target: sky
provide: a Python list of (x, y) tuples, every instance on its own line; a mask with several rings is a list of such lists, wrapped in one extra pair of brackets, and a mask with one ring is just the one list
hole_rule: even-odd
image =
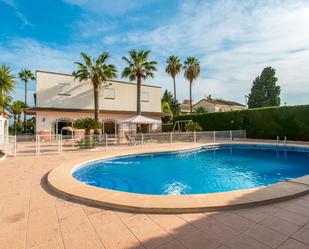
[[(201, 75), (193, 84), (193, 100), (196, 102), (202, 98), (211, 94), (213, 98), (220, 98), (245, 103), (245, 97), (250, 91), (254, 78), (260, 74), (264, 67), (271, 66), (275, 68), (281, 90), (281, 104), (293, 105), (309, 103), (309, 0), (167, 0), (59, 0), (0, 0), (0, 64), (5, 64), (11, 67), (15, 76), (22, 68), (70, 73), (76, 68), (73, 62), (81, 60), (80, 52), (85, 52), (95, 57), (104, 51), (111, 53), (110, 63), (117, 65), (120, 80), (121, 72), (125, 65), (121, 57), (127, 55), (130, 49), (142, 49), (151, 50), (151, 59), (158, 61), (158, 71), (153, 78), (145, 82), (162, 86), (162, 94), (165, 89), (172, 90), (172, 79), (165, 73), (166, 59), (169, 55), (178, 55), (183, 62), (187, 56), (197, 57), (201, 64)], [(180, 73), (176, 80), (178, 97), (180, 101), (189, 97), (189, 84)], [(23, 100), (24, 88), (20, 81), (13, 98)], [(35, 90), (35, 81), (29, 84), (29, 97)]]

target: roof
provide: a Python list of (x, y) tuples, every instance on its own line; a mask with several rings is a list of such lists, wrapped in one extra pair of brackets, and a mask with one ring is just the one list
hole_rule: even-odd
[(206, 99), (202, 99), (195, 104), (194, 105), (194, 106), (198, 104), (203, 101), (206, 101), (213, 104), (225, 105), (232, 106), (237, 106), (246, 107), (246, 106), (237, 102), (223, 100), (219, 99), (213, 100)]
[(161, 124), (161, 121), (159, 120), (153, 119), (140, 115), (136, 115), (131, 117), (130, 118), (119, 121), (118, 123), (129, 124)]
[[(52, 74), (68, 76), (74, 77), (73, 76), (72, 74), (64, 73), (55, 72), (49, 71), (40, 70), (36, 70), (36, 74), (38, 72), (43, 73)], [(116, 83), (129, 84), (135, 84), (137, 83), (124, 81), (116, 80), (108, 80), (108, 81)], [(142, 86), (144, 86), (156, 88), (161, 88), (161, 86), (159, 86), (151, 84), (142, 84)]]
[[(57, 112), (75, 112), (88, 113), (92, 113), (95, 111), (92, 109), (78, 109), (62, 108), (58, 108), (40, 107), (32, 107), (34, 108), (29, 108), (25, 109), (26, 114), (35, 115), (38, 111)], [(107, 113), (118, 114), (136, 114), (136, 111), (127, 111), (109, 110), (101, 110), (98, 112), (109, 114)], [(161, 117), (167, 115), (162, 112), (141, 112), (145, 115), (149, 115)]]

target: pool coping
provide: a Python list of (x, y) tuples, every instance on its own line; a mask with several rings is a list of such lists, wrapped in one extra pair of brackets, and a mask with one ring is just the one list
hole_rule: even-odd
[[(281, 201), (300, 196), (309, 193), (309, 175), (270, 185), (262, 187), (224, 192), (204, 194), (176, 195), (150, 195), (131, 193), (106, 189), (88, 185), (75, 179), (72, 175), (72, 170), (77, 167), (83, 164), (102, 159), (139, 154), (162, 152), (175, 152), (183, 150), (194, 149), (205, 146), (214, 146), (222, 144), (241, 144), (274, 145), (274, 143), (242, 142), (232, 141), (230, 142), (194, 144), (188, 144), (180, 146), (172, 146), (163, 150), (160, 148), (149, 148), (142, 151), (138, 148), (134, 148), (130, 151), (126, 150), (122, 151), (109, 151), (108, 155), (98, 157), (94, 157), (87, 161), (84, 159), (75, 160), (71, 162), (67, 162), (57, 167), (50, 171), (47, 177), (47, 183), (50, 188), (59, 194), (84, 203), (104, 207), (129, 211), (151, 213), (188, 213), (210, 211), (215, 211), (245, 207), (249, 207)], [(309, 148), (309, 146), (293, 144), (289, 147)]]

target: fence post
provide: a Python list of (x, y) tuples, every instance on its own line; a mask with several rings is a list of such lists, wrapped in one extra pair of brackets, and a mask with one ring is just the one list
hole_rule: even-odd
[(230, 140), (233, 140), (232, 130), (230, 130)]
[(107, 150), (108, 148), (108, 134), (106, 132), (105, 137), (105, 145), (107, 146), (105, 146)]
[(245, 129), (244, 131), (244, 135), (245, 134), (244, 138), (246, 141), (247, 137), (247, 134)]
[(60, 135), (62, 134), (58, 135), (57, 140), (58, 138), (58, 153), (62, 153), (62, 135)]
[(141, 134), (141, 143), (143, 146), (144, 142), (144, 136), (142, 132)]
[(174, 132), (170, 132), (170, 141), (171, 145), (173, 142), (173, 138), (172, 133)]
[(36, 135), (36, 156), (40, 155), (40, 139), (39, 135)]
[(216, 140), (216, 131), (213, 132), (214, 136), (214, 143)]
[(194, 143), (196, 143), (196, 132), (195, 130), (193, 134), (194, 136)]
[(16, 157), (17, 151), (17, 139), (15, 134), (14, 139), (14, 146), (13, 151), (14, 149), (13, 153), (13, 156)]

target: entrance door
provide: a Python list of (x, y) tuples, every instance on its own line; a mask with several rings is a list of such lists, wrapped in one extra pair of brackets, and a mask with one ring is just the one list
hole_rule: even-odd
[(102, 129), (102, 133), (105, 133), (111, 135), (116, 135), (116, 122), (112, 121), (105, 121), (107, 122), (103, 122)]
[(54, 130), (54, 134), (61, 134), (61, 130), (62, 132), (62, 136), (63, 135), (71, 135), (71, 132), (67, 130), (63, 130), (63, 132), (62, 129), (64, 127), (68, 127), (66, 126), (72, 127), (72, 121), (64, 120), (60, 121), (58, 121), (55, 123)]

